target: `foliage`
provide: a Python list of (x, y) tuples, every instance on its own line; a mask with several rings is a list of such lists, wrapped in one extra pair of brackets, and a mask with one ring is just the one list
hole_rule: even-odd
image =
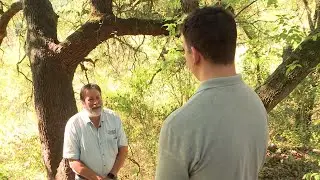
[[(180, 39), (175, 36), (180, 33), (176, 30), (183, 17), (180, 13), (181, 6), (178, 0), (145, 0), (141, 1), (125, 0), (114, 0), (114, 10), (116, 15), (123, 18), (138, 17), (156, 19), (178, 19), (178, 23), (166, 24), (170, 33), (170, 37), (127, 36), (113, 38), (100, 45), (88, 55), (87, 59), (91, 60), (82, 63), (76, 71), (73, 82), (75, 94), (80, 110), (81, 106), (78, 93), (82, 85), (88, 82), (95, 82), (102, 86), (104, 105), (118, 113), (123, 121), (130, 145), (129, 159), (119, 175), (124, 179), (152, 179), (156, 164), (158, 136), (163, 122), (168, 115), (182, 105), (192, 96), (199, 84), (187, 70), (183, 55), (180, 51), (181, 47)], [(0, 66), (1, 113), (0, 144), (0, 179), (43, 179), (45, 171), (43, 167), (32, 100), (32, 84), (25, 78), (31, 79), (28, 59), (24, 57), (25, 26), (21, 13), (9, 25), (7, 37), (2, 47)], [(290, 53), (290, 49), (297, 48), (303, 39), (307, 38), (308, 29), (305, 11), (300, 1), (266, 0), (256, 2), (242, 12), (237, 18), (239, 33), (237, 59), (238, 71), (252, 88), (259, 87), (282, 61), (286, 59), (286, 53)], [(316, 69), (303, 83), (270, 113), (269, 117), (270, 135), (270, 142), (283, 146), (320, 148), (319, 119), (319, 101), (318, 73)], [(270, 153), (260, 176), (263, 179), (274, 179), (278, 177), (295, 179), (300, 178), (311, 179), (320, 176), (316, 173), (319, 168), (317, 164), (318, 156), (310, 156), (310, 152), (303, 152), (303, 158), (297, 158), (287, 149), (277, 153)], [(90, 18), (89, 1), (66, 1), (54, 0), (52, 2), (59, 17), (58, 35), (61, 40), (65, 38)], [(229, 0), (225, 2), (238, 12), (247, 4), (252, 2), (247, 0)], [(286, 67), (288, 75), (293, 69), (301, 67), (299, 63), (295, 62)], [(200, 6), (211, 5), (216, 1), (202, 0)], [(22, 73), (17, 73), (17, 63)], [(317, 33), (312, 38), (318, 37)]]
[(269, 151), (267, 153), (267, 157), (265, 162), (264, 167), (260, 173), (259, 179), (267, 179), (265, 180), (274, 179), (285, 179), (290, 180), (301, 179), (307, 176), (305, 174), (311, 171), (319, 171), (320, 167), (318, 163), (319, 155), (313, 156), (309, 150), (289, 147), (281, 147), (274, 151), (273, 152)]

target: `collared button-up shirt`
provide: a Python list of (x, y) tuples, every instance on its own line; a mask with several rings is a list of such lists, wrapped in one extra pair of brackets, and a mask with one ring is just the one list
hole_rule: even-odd
[[(117, 156), (119, 147), (126, 146), (128, 145), (127, 140), (120, 118), (112, 111), (108, 109), (104, 109), (101, 114), (100, 120), (100, 124), (99, 129), (95, 127), (85, 112), (86, 111), (82, 111), (71, 117), (67, 123), (64, 136), (63, 154), (63, 158), (80, 160), (82, 162), (88, 167), (94, 171), (101, 176), (105, 176), (109, 173), (113, 166)], [(75, 179), (80, 179), (77, 175)]]

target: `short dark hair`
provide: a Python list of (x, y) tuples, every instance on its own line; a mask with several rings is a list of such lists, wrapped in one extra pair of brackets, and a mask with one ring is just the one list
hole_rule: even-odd
[(189, 51), (191, 46), (198, 50), (204, 57), (211, 60), (215, 64), (232, 64), (234, 61), (236, 46), (237, 33), (236, 24), (234, 17), (232, 13), (222, 7), (216, 6), (212, 7), (206, 7), (201, 9), (197, 9), (190, 14), (186, 18), (181, 26), (181, 31), (183, 35)]
[(81, 88), (80, 93), (80, 100), (84, 101), (85, 97), (83, 96), (85, 96), (85, 92), (86, 90), (95, 89), (99, 91), (99, 92), (101, 96), (101, 89), (97, 84), (91, 83), (89, 83), (85, 85)]

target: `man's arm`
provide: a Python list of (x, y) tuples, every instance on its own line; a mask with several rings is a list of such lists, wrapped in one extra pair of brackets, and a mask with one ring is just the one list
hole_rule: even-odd
[(111, 173), (115, 175), (117, 175), (117, 174), (122, 166), (123, 166), (128, 153), (128, 144), (126, 135), (124, 129), (122, 125), (122, 123), (119, 117), (117, 117), (119, 121), (117, 134), (118, 142), (117, 140), (118, 148), (118, 153), (114, 164), (113, 167), (110, 172)]
[(155, 180), (189, 180), (188, 166), (188, 162), (186, 158), (188, 156), (186, 153), (188, 150), (183, 144), (181, 137), (177, 134), (175, 134), (175, 131), (171, 129), (167, 123), (165, 123), (161, 130), (159, 144), (159, 149), (158, 162), (156, 170), (156, 175)]
[(119, 152), (116, 158), (116, 160), (113, 166), (113, 167), (110, 172), (111, 173), (115, 175), (117, 175), (117, 174), (122, 166), (123, 166), (124, 163), (128, 153), (128, 146), (123, 146), (119, 148)]
[(89, 180), (102, 180), (106, 178), (101, 176), (100, 176), (94, 172), (94, 171), (89, 168), (83, 163), (79, 160), (69, 159), (69, 164), (72, 170), (77, 174), (83, 177), (84, 177)]
[(63, 152), (63, 157), (67, 159), (68, 159), (69, 165), (72, 170), (79, 175), (85, 177), (86, 179), (93, 180), (102, 180), (103, 178), (95, 173), (94, 171), (89, 168), (83, 163), (79, 160), (80, 154), (80, 142), (79, 137), (77, 133), (76, 127), (73, 123), (73, 122), (69, 120), (66, 126), (65, 131), (64, 137)]

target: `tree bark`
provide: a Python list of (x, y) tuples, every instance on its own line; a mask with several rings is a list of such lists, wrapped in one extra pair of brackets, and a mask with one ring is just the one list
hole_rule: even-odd
[(92, 7), (92, 11), (91, 13), (92, 15), (100, 17), (104, 15), (112, 15), (113, 17), (112, 6), (112, 0), (91, 0)]
[[(35, 56), (29, 57), (35, 61), (31, 64), (31, 68), (33, 80), (36, 113), (38, 118), (38, 125), (44, 162), (47, 170), (48, 179), (54, 179), (57, 172), (57, 169), (62, 158), (63, 138), (65, 125), (68, 119), (77, 112), (72, 84), (73, 74), (75, 72), (70, 72), (63, 64), (60, 58), (50, 58), (45, 55), (46, 51), (42, 51), (39, 49), (31, 48), (31, 51), (35, 52)], [(60, 176), (68, 176), (63, 173), (60, 173)], [(69, 164), (62, 164), (62, 166), (66, 166)]]
[[(281, 101), (292, 92), (295, 87), (320, 63), (320, 50), (319, 52), (320, 44), (320, 38), (314, 40), (310, 37), (315, 35), (311, 35), (308, 37), (301, 43), (299, 47), (294, 50), (288, 58), (283, 61), (273, 73), (268, 78), (264, 84), (258, 88), (256, 90), (263, 102), (268, 112), (269, 112)], [(290, 66), (295, 64), (299, 65), (291, 71), (286, 71)]]
[[(110, 15), (109, 10), (105, 9), (105, 13), (100, 19), (90, 21), (82, 26), (81, 28), (70, 36), (64, 42), (59, 43), (57, 39), (57, 16), (54, 12), (51, 4), (49, 0), (24, 0), (24, 14), (28, 24), (27, 37), (27, 52), (30, 59), (34, 90), (35, 106), (36, 111), (39, 122), (38, 124), (45, 166), (47, 170), (48, 179), (72, 179), (73, 174), (68, 167), (66, 160), (62, 160), (62, 155), (64, 128), (67, 121), (71, 116), (77, 112), (72, 83), (74, 72), (79, 63), (98, 45), (109, 38), (115, 36), (144, 34), (147, 35), (169, 35), (163, 26), (165, 22), (161, 21), (134, 19), (121, 19)], [(277, 69), (257, 91), (265, 105), (268, 111), (269, 111), (296, 87), (320, 61), (320, 38), (315, 41), (307, 39), (301, 44), (301, 49), (297, 48)], [(287, 67), (294, 62), (298, 63), (303, 67), (297, 67), (286, 76)], [(58, 174), (57, 169), (61, 160)]]
[(169, 35), (169, 33), (163, 25), (169, 21), (146, 20), (144, 19), (138, 19), (134, 18), (126, 19), (117, 18), (112, 16), (105, 16), (100, 19), (102, 20), (90, 21), (82, 26), (75, 32), (67, 38), (64, 42), (60, 43), (59, 48), (59, 53), (63, 54), (67, 54), (73, 59), (67, 58), (65, 59), (67, 66), (76, 66), (95, 48), (100, 44), (106, 40), (110, 38), (115, 36), (132, 35), (139, 35), (139, 34), (156, 36), (163, 35)]
[(180, 0), (181, 5), (182, 7), (182, 11), (185, 13), (189, 13), (198, 8), (199, 6), (199, 0)]
[[(71, 116), (77, 112), (72, 83), (75, 68), (71, 69), (64, 65), (62, 59), (65, 58), (54, 51), (57, 41), (57, 16), (54, 12), (51, 4), (48, 0), (44, 0), (40, 3), (36, 0), (24, 0), (24, 14), (28, 23), (27, 38), (27, 53), (30, 59), (34, 90), (34, 100), (35, 108), (38, 119), (38, 126), (44, 163), (47, 171), (47, 175), (48, 179), (55, 179), (55, 175), (57, 174), (57, 169), (62, 158), (62, 152), (64, 129), (66, 122)], [(67, 174), (67, 172), (62, 174), (63, 175)]]

